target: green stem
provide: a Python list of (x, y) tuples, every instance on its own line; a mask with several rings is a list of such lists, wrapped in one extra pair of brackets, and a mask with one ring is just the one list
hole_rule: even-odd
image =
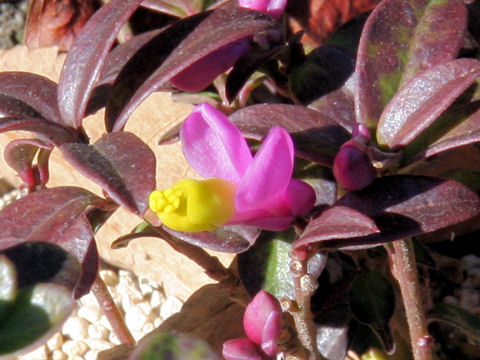
[(433, 340), (432, 336), (428, 332), (426, 319), (422, 297), (422, 290), (418, 278), (415, 256), (411, 239), (407, 239), (392, 242), (393, 251), (390, 251), (390, 260), (392, 267), (392, 272), (399, 284), (404, 306), (409, 330), (410, 338), (413, 354), (415, 360), (432, 360), (434, 359), (431, 347)]

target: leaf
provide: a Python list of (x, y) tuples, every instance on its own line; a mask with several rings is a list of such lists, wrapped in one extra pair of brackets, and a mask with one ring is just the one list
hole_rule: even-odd
[(17, 290), (7, 299), (2, 299), (2, 304), (7, 310), (0, 314), (0, 358), (9, 359), (31, 350), (43, 343), (56, 332), (60, 330), (63, 323), (73, 310), (76, 304), (72, 296), (73, 289), (80, 275), (79, 265), (75, 258), (57, 246), (47, 243), (34, 242), (25, 243), (3, 251), (0, 255), (0, 268), (9, 267), (9, 271), (1, 273), (9, 277), (3, 279), (0, 283), (13, 283)]
[(427, 316), (429, 322), (435, 321), (448, 324), (458, 329), (472, 340), (478, 342), (480, 341), (480, 318), (461, 308), (452, 304), (443, 303), (439, 304), (436, 304), (429, 312)]
[(395, 294), (394, 289), (388, 280), (379, 273), (371, 269), (370, 271), (357, 275), (352, 282), (349, 294), (350, 309), (357, 320), (362, 323), (369, 325), (380, 338), (387, 352), (393, 351), (394, 347), (392, 335), (388, 324), (393, 314), (395, 306)]
[(344, 360), (347, 353), (349, 342), (349, 324), (352, 318), (351, 312), (347, 305), (339, 304), (321, 311), (321, 312), (315, 319), (315, 326), (317, 330), (317, 337), (316, 335), (317, 347), (323, 356), (330, 360)]
[(107, 107), (106, 122), (108, 131), (117, 131), (123, 128), (125, 123), (130, 115), (147, 96), (156, 91), (160, 90), (168, 85), (168, 81), (195, 63), (225, 46), (278, 28), (278, 23), (269, 17), (261, 13), (236, 7), (233, 2), (212, 12), (204, 12), (179, 21), (162, 32), (139, 51), (122, 70), (114, 85), (110, 102)]
[(354, 60), (351, 53), (339, 47), (329, 45), (325, 45), (310, 52), (307, 57), (305, 62), (291, 70), (289, 77), (289, 87), (294, 96), (303, 104), (308, 104), (331, 92), (341, 88), (346, 80), (350, 77), (354, 69)]
[[(476, 194), (467, 187), (455, 181), (432, 177), (405, 175), (396, 175), (378, 178), (369, 186), (359, 191), (349, 193), (336, 202), (333, 207), (341, 206), (349, 208), (373, 219), (380, 232), (362, 236), (345, 234), (343, 238), (334, 233), (330, 236), (320, 240), (315, 236), (302, 236), (296, 244), (295, 249), (314, 242), (317, 249), (333, 248), (342, 249), (347, 248), (351, 249), (375, 246), (377, 244), (426, 233), (465, 221), (480, 212), (480, 200)], [(339, 216), (337, 221), (340, 225), (344, 220)]]
[(462, 43), (466, 24), (466, 8), (461, 0), (385, 0), (378, 5), (367, 20), (360, 40), (356, 66), (357, 82), (356, 103), (358, 107), (358, 122), (366, 124), (370, 127), (374, 127), (384, 107), (399, 88), (417, 75), (433, 66), (455, 59)]
[(76, 242), (78, 238), (70, 238), (64, 235), (76, 221), (78, 217), (93, 207), (103, 208), (108, 207), (108, 202), (81, 188), (69, 187), (57, 187), (49, 189), (43, 189), (29, 194), (10, 204), (0, 212), (0, 227), (2, 231), (0, 235), (0, 250), (13, 246), (26, 241), (42, 241), (51, 242), (67, 249), (81, 251), (86, 249), (88, 245)]
[(419, 75), (403, 86), (393, 97), (384, 110), (380, 117), (377, 128), (377, 141), (391, 149), (405, 146), (409, 143), (432, 123), (464, 91), (480, 76), (480, 62), (472, 59), (458, 59), (435, 66)]
[(302, 106), (281, 104), (259, 104), (243, 108), (230, 115), (229, 119), (237, 125), (245, 136), (257, 140), (262, 140), (273, 126), (280, 126), (290, 133), (294, 142), (297, 156), (329, 166), (332, 166), (333, 160), (341, 145), (350, 137), (347, 131), (330, 118), (315, 111), (306, 108)]
[(139, 215), (143, 214), (148, 209), (148, 196), (155, 187), (155, 157), (151, 149), (141, 140), (130, 132), (115, 133), (105, 135), (93, 145), (81, 143), (66, 143), (59, 147), (65, 158), (80, 172), (101, 186), (112, 199), (120, 205)]
[[(31, 192), (37, 186), (44, 187), (49, 180), (48, 160), (50, 153), (53, 147), (41, 141), (34, 139), (20, 139), (11, 141), (6, 147), (4, 151), (4, 157), (7, 164), (18, 173), (18, 174)], [(33, 165), (34, 158), (37, 154), (37, 165)]]
[[(292, 247), (292, 242), (295, 235), (293, 229), (282, 232), (271, 232), (263, 231), (261, 235), (253, 246), (247, 251), (237, 256), (239, 276), (248, 292), (252, 296), (262, 289), (273, 295), (278, 299), (285, 298), (295, 299), (294, 278), (290, 266), (291, 259), (290, 254)], [(327, 254), (316, 254), (308, 261), (308, 271), (313, 277), (317, 278), (324, 268), (327, 258)]]
[[(11, 98), (32, 109), (44, 118), (53, 122), (60, 122), (60, 116), (58, 106), (56, 100), (57, 84), (46, 78), (36, 74), (24, 72), (4, 72), (0, 74), (0, 98), (4, 96)], [(24, 111), (26, 116), (29, 117), (35, 115), (28, 111), (23, 110), (10, 115), (17, 116)], [(0, 109), (2, 109), (1, 104)]]
[(140, 4), (142, 0), (113, 0), (103, 6), (91, 17), (82, 30), (76, 37), (66, 59), (60, 76), (57, 99), (61, 116), (64, 123), (75, 128), (79, 128), (95, 83), (98, 79), (102, 66), (109, 51), (116, 38), (117, 33)]
[(190, 244), (220, 252), (233, 253), (239, 253), (244, 251), (254, 244), (260, 233), (260, 228), (237, 225), (226, 225), (218, 228), (210, 232), (187, 233), (175, 231), (166, 227), (163, 229), (177, 238)]
[(297, 249), (319, 242), (326, 240), (339, 239), (346, 239), (366, 236), (380, 232), (374, 221), (369, 217), (362, 213), (348, 207), (336, 205), (326, 210), (317, 217), (311, 220), (298, 240), (294, 243), (294, 248)]
[(8, 131), (16, 131), (21, 130), (35, 133), (40, 139), (50, 144), (57, 146), (61, 145), (62, 143), (79, 141), (79, 135), (72, 129), (50, 121), (41, 118), (29, 117), (5, 117), (0, 119), (0, 133)]
[(220, 360), (220, 358), (209, 346), (206, 342), (188, 335), (179, 333), (161, 333), (156, 335), (140, 346), (130, 355), (129, 360), (134, 360), (138, 359), (145, 360), (181, 360), (185, 359), (194, 360)]

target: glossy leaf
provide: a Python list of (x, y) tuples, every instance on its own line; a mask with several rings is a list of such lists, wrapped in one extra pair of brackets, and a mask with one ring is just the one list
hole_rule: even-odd
[(349, 133), (332, 119), (317, 112), (306, 108), (302, 106), (279, 104), (266, 105), (260, 104), (240, 109), (229, 117), (240, 129), (245, 136), (257, 140), (262, 140), (273, 126), (280, 126), (290, 133), (295, 145), (296, 155), (312, 161), (331, 166), (336, 153), (340, 147), (349, 137)]
[(389, 327), (389, 321), (393, 314), (395, 306), (395, 294), (394, 289), (388, 280), (379, 273), (371, 269), (370, 271), (357, 275), (352, 282), (349, 294), (350, 309), (357, 320), (370, 326), (381, 339), (386, 350), (390, 352), (394, 349), (393, 339)]
[(371, 218), (360, 212), (348, 207), (336, 205), (326, 210), (317, 217), (311, 220), (300, 237), (295, 243), (294, 247), (298, 249), (305, 246), (328, 239), (345, 239), (361, 237), (379, 233), (380, 231), (375, 223)]
[(78, 217), (93, 207), (103, 208), (109, 206), (108, 202), (81, 188), (69, 187), (58, 187), (50, 189), (43, 189), (25, 196), (4, 208), (0, 213), (0, 227), (3, 231), (0, 235), (0, 249), (4, 249), (26, 241), (44, 241), (57, 244), (69, 250), (76, 248), (81, 251), (87, 247), (85, 244), (77, 243), (78, 239), (64, 236), (70, 227), (76, 222)]
[[(360, 236), (354, 234), (342, 236), (340, 231), (321, 238), (313, 232), (306, 232), (295, 245), (295, 249), (313, 243), (319, 248), (356, 248), (369, 247), (381, 243), (426, 233), (465, 221), (480, 212), (480, 199), (472, 190), (456, 181), (424, 176), (395, 175), (377, 179), (369, 186), (359, 191), (349, 193), (335, 203), (334, 208), (340, 206), (348, 208), (371, 218), (380, 231)], [(339, 224), (343, 222), (342, 218), (338, 218)], [(337, 213), (341, 214), (341, 210)]]
[(0, 268), (9, 267), (10, 271), (1, 273), (9, 278), (3, 278), (1, 283), (15, 283), (16, 290), (9, 299), (2, 299), (2, 305), (6, 310), (0, 316), (0, 359), (10, 359), (14, 356), (33, 350), (59, 330), (61, 326), (73, 310), (76, 304), (72, 296), (73, 289), (80, 275), (79, 265), (75, 258), (57, 246), (47, 243), (33, 242), (19, 245), (2, 251), (0, 255)]
[(405, 146), (436, 120), (439, 115), (448, 108), (459, 95), (475, 82), (480, 75), (480, 62), (472, 59), (458, 59), (435, 66), (412, 79), (397, 92), (385, 108), (379, 120), (377, 130), (377, 141), (391, 149)]
[(317, 330), (317, 335), (316, 339), (318, 348), (323, 356), (330, 360), (344, 360), (348, 349), (349, 341), (349, 324), (352, 319), (352, 315), (348, 305), (343, 304), (339, 304), (321, 311), (321, 313), (315, 318), (315, 326)]
[(435, 0), (387, 0), (379, 4), (373, 11), (366, 23), (360, 41), (356, 65), (357, 83), (356, 98), (358, 121), (372, 127), (376, 124), (383, 109), (397, 90), (418, 74), (438, 64), (455, 59), (462, 43), (466, 24), (466, 9), (462, 1), (458, 0), (439, 1)]
[[(295, 235), (293, 230), (288, 230), (283, 232), (268, 232), (264, 231), (253, 246), (247, 251), (238, 255), (238, 269), (242, 282), (249, 293), (252, 296), (262, 289), (274, 295), (277, 299), (286, 298), (294, 299), (295, 295), (293, 274), (290, 268), (290, 252), (292, 248), (291, 244)], [(308, 267), (308, 272), (315, 278), (319, 276), (325, 265), (327, 258), (327, 254), (317, 254), (309, 260)]]
[[(33, 190), (38, 185), (43, 188), (49, 179), (48, 160), (51, 151), (53, 147), (41, 141), (34, 139), (19, 139), (11, 141), (5, 148), (4, 155), (6, 163), (13, 169), (14, 169), (27, 186), (29, 190)], [(33, 161), (37, 154), (37, 165), (33, 165)]]
[(229, 225), (220, 227), (210, 232), (206, 232), (188, 233), (175, 231), (164, 226), (164, 230), (181, 240), (191, 244), (216, 251), (231, 253), (239, 253), (244, 251), (250, 247), (257, 239), (260, 234), (260, 228), (237, 225)]
[(57, 99), (62, 119), (64, 123), (76, 128), (80, 127), (90, 97), (106, 57), (116, 38), (117, 33), (140, 4), (142, 0), (113, 0), (99, 9), (89, 20), (82, 30), (76, 37), (72, 47), (68, 53), (60, 76)]
[(202, 13), (180, 21), (166, 29), (139, 51), (123, 69), (114, 85), (110, 103), (107, 107), (107, 129), (117, 131), (122, 129), (129, 116), (144, 99), (153, 92), (168, 86), (168, 81), (195, 63), (221, 48), (241, 40), (249, 38), (276, 29), (279, 25), (269, 17), (260, 13), (239, 8), (233, 2), (210, 13)]
[(182, 360), (186, 359), (193, 360), (220, 360), (220, 358), (209, 346), (204, 340), (196, 339), (189, 335), (177, 333), (161, 333), (151, 338), (150, 341), (144, 343), (140, 346), (130, 355), (129, 360), (135, 360), (139, 359), (144, 360)]
[(309, 53), (304, 63), (292, 69), (289, 75), (289, 87), (294, 96), (303, 104), (309, 104), (323, 96), (342, 87), (344, 83), (351, 75), (354, 69), (354, 60), (351, 52), (345, 50), (334, 46), (327, 45), (316, 49)]
[(442, 303), (434, 306), (429, 312), (427, 316), (429, 321), (434, 321), (448, 324), (458, 329), (472, 340), (478, 342), (480, 341), (480, 318), (465, 310), (453, 304)]
[(114, 134), (107, 134), (93, 145), (81, 143), (71, 143), (63, 144), (60, 149), (67, 160), (79, 171), (87, 177), (99, 184), (114, 201), (135, 213), (140, 215), (144, 213), (148, 207), (148, 196), (155, 186), (155, 156), (149, 147), (142, 140), (130, 133), (123, 132)]
[(41, 118), (27, 117), (7, 117), (3, 118), (0, 118), (0, 133), (8, 131), (16, 131), (21, 130), (35, 133), (40, 139), (50, 144), (57, 146), (63, 143), (79, 141), (79, 136), (73, 129), (65, 127), (61, 125)]
[[(24, 72), (4, 72), (0, 74), (0, 97), (7, 96), (18, 101), (34, 110), (45, 119), (54, 122), (61, 122), (58, 106), (56, 100), (57, 88), (57, 84), (46, 78), (36, 74)], [(19, 111), (11, 116), (19, 116), (23, 111)], [(24, 113), (28, 117), (35, 115), (28, 112)], [(2, 108), (0, 99), (0, 111)]]

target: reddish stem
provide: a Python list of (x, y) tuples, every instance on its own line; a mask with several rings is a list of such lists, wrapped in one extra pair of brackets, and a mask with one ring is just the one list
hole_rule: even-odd
[(411, 344), (414, 357), (415, 360), (433, 360), (433, 356), (431, 346), (433, 338), (428, 332), (425, 313), (422, 298), (422, 290), (418, 278), (415, 256), (411, 239), (396, 241), (392, 243), (393, 251), (390, 251), (390, 260), (392, 267), (392, 272), (399, 284), (408, 324)]
[(105, 284), (98, 274), (91, 289), (98, 302), (101, 309), (106, 316), (108, 320), (112, 327), (112, 329), (122, 344), (127, 344), (131, 345), (135, 344), (135, 340), (129, 330), (125, 323), (123, 318), (118, 308), (115, 304), (112, 297)]

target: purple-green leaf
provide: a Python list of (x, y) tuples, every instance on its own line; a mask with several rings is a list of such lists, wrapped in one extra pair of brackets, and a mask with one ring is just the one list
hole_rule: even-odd
[(245, 251), (253, 244), (254, 244), (261, 232), (259, 228), (246, 226), (234, 225), (226, 225), (209, 232), (188, 233), (180, 232), (164, 227), (164, 230), (177, 238), (190, 244), (220, 252), (233, 253), (239, 253)]
[[(53, 147), (39, 140), (33, 139), (20, 139), (12, 141), (5, 147), (4, 154), (5, 161), (11, 168), (15, 170), (27, 186), (29, 190), (33, 190), (38, 185), (42, 187), (45, 186), (49, 178), (48, 159), (51, 151)], [(37, 165), (33, 165), (33, 161), (38, 152)]]
[(61, 116), (64, 123), (76, 128), (80, 127), (88, 102), (100, 73), (106, 57), (116, 38), (117, 33), (140, 4), (142, 0), (114, 0), (104, 5), (91, 17), (82, 30), (76, 37), (72, 47), (68, 53), (59, 81), (58, 92), (58, 102)]
[(0, 133), (8, 131), (17, 131), (21, 130), (35, 133), (40, 139), (49, 144), (57, 146), (61, 145), (62, 143), (79, 141), (79, 135), (74, 129), (60, 125), (60, 124), (49, 121), (42, 118), (28, 117), (7, 117), (3, 118), (0, 118)]
[(409, 143), (431, 124), (464, 91), (480, 76), (480, 62), (472, 59), (457, 59), (433, 67), (412, 79), (397, 92), (385, 108), (379, 120), (377, 130), (377, 140), (381, 145), (385, 145), (390, 148), (396, 148), (405, 146)]
[(294, 141), (297, 156), (329, 166), (333, 165), (333, 160), (341, 145), (349, 139), (350, 135), (343, 127), (339, 125), (332, 119), (318, 112), (306, 108), (302, 106), (281, 104), (275, 104), (269, 105), (259, 104), (240, 109), (229, 117), (240, 129), (245, 136), (253, 139), (260, 140), (264, 138), (273, 126), (280, 126), (290, 133)]
[(81, 143), (70, 143), (64, 144), (59, 148), (67, 160), (80, 172), (90, 179), (98, 183), (113, 200), (138, 215), (142, 215), (148, 207), (148, 196), (155, 186), (155, 157), (151, 149), (139, 138), (131, 133), (125, 132), (106, 134), (93, 145)]
[(366, 124), (370, 127), (374, 127), (384, 107), (400, 87), (418, 74), (433, 66), (456, 58), (464, 37), (467, 11), (462, 0), (447, 0), (443, 1), (431, 0), (385, 0), (375, 8), (366, 23), (360, 40), (356, 65), (357, 83), (356, 99), (358, 122)]
[(239, 8), (233, 2), (212, 12), (205, 12), (179, 21), (162, 32), (139, 51), (123, 69), (115, 82), (106, 116), (107, 129), (117, 131), (123, 128), (129, 116), (147, 96), (154, 92), (168, 87), (168, 81), (181, 73), (197, 62), (214, 53), (218, 50), (232, 44), (278, 28), (278, 23), (267, 16), (257, 12)]
[[(61, 122), (59, 110), (56, 100), (57, 90), (57, 84), (46, 78), (36, 74), (24, 72), (5, 72), (0, 74), (0, 98), (6, 96), (16, 100), (22, 104), (26, 105), (34, 110), (42, 117), (52, 122)], [(16, 113), (11, 114), (11, 116), (18, 116), (23, 112), (21, 110)], [(28, 111), (24, 114), (28, 117), (33, 115)], [(0, 99), (0, 111), (2, 110), (1, 101)]]
[(300, 238), (295, 242), (294, 247), (297, 250), (301, 248), (310, 246), (312, 244), (326, 240), (355, 238), (367, 236), (373, 234), (379, 233), (380, 231), (373, 220), (368, 216), (351, 208), (344, 206), (333, 206), (323, 212), (317, 217), (310, 221)]
[[(426, 233), (465, 221), (476, 215), (480, 210), (480, 199), (474, 191), (456, 181), (424, 176), (394, 175), (377, 179), (369, 186), (359, 191), (349, 193), (336, 202), (334, 206), (328, 210), (333, 212), (335, 207), (345, 207), (372, 219), (380, 232), (374, 231), (370, 234), (356, 235), (355, 233), (342, 235), (342, 229), (322, 238), (306, 231), (300, 238), (295, 245), (296, 249), (313, 243), (318, 249), (329, 248), (348, 248), (352, 249), (373, 246), (377, 244)], [(343, 215), (339, 215), (336, 220), (332, 218), (332, 222), (344, 223)], [(318, 226), (320, 235), (323, 227)], [(315, 219), (310, 222), (314, 224)], [(341, 208), (338, 213), (342, 213)]]

